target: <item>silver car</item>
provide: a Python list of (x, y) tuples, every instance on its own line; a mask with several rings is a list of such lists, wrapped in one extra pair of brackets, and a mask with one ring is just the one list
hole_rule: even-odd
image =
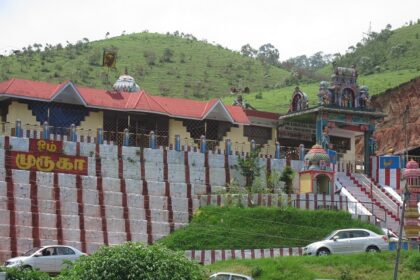
[(305, 247), (303, 253), (305, 255), (313, 255), (320, 256), (332, 254), (346, 254), (360, 252), (379, 252), (384, 250), (388, 250), (388, 238), (384, 235), (379, 235), (369, 230), (363, 229), (340, 229), (342, 230), (337, 230), (328, 235), (324, 240), (312, 243)]
[(240, 274), (233, 273), (227, 272), (219, 272), (210, 276), (209, 280), (253, 280), (253, 278), (252, 277)]
[(70, 246), (56, 245), (52, 245), (50, 246), (37, 247), (30, 250), (21, 256), (9, 259), (4, 263), (5, 267), (19, 267), (35, 269), (45, 272), (50, 273), (57, 273), (61, 271), (66, 265), (62, 263), (66, 260), (73, 261), (77, 260), (81, 256), (86, 255), (86, 254)]

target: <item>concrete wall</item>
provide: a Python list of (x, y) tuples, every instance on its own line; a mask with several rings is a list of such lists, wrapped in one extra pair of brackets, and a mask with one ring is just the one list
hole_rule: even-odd
[[(209, 204), (221, 205), (229, 201), (228, 197), (214, 195), (222, 190), (233, 181), (243, 185), (245, 180), (237, 167), (238, 156), (210, 152), (205, 154), (193, 151), (177, 151), (165, 149), (141, 149), (137, 147), (124, 147), (105, 144), (84, 143), (63, 141), (63, 154), (88, 157), (87, 175), (78, 175), (10, 169), (10, 151), (29, 152), (29, 139), (0, 136), (0, 168), (0, 182), (0, 261), (23, 252), (35, 246), (47, 244), (69, 244), (89, 253), (93, 252), (103, 244), (118, 244), (129, 240), (151, 243), (188, 223), (197, 207)], [(328, 201), (334, 201), (333, 205), (339, 209), (346, 209), (346, 201), (337, 196), (314, 196), (308, 193), (307, 196), (291, 195), (293, 196), (258, 195), (240, 198), (243, 205), (263, 205), (279, 207), (288, 206), (310, 209), (328, 207)], [(260, 180), (265, 185), (265, 173), (270, 172), (281, 173), (286, 163), (284, 159), (259, 158), (262, 170)], [(292, 168), (298, 170), (302, 167), (302, 161), (291, 161)]]

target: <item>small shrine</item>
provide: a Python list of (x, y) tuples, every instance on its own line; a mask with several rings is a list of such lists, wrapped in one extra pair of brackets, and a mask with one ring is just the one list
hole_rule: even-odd
[(312, 148), (304, 157), (304, 166), (299, 173), (299, 190), (300, 194), (309, 193), (332, 194), (334, 191), (334, 182), (335, 172), (331, 169), (330, 164), (330, 159), (328, 153), (324, 150), (322, 146), (315, 144)]
[(411, 241), (417, 241), (420, 236), (419, 213), (418, 208), (420, 189), (420, 172), (419, 165), (415, 160), (410, 160), (407, 164), (403, 176), (406, 180), (407, 186), (409, 193), (409, 198), (406, 207), (404, 218), (404, 229), (406, 238)]
[(301, 91), (299, 87), (296, 87), (293, 93), (291, 102), (289, 110), (289, 112), (293, 112), (307, 109), (309, 105), (309, 102), (307, 94), (302, 91)]

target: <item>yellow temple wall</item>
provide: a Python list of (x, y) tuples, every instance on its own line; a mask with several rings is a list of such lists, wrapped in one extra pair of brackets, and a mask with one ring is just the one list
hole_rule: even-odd
[(32, 126), (37, 125), (41, 125), (37, 121), (35, 116), (33, 115), (31, 110), (29, 109), (27, 104), (18, 102), (17, 101), (13, 101), (9, 106), (6, 121), (12, 123), (13, 127), (15, 123), (18, 118), (21, 122), (22, 126), (23, 129), (28, 124)]
[(79, 128), (79, 130), (80, 128), (82, 133), (87, 134), (91, 133), (92, 136), (97, 134), (97, 128), (102, 128), (103, 126), (103, 119), (104, 121), (103, 113), (102, 111), (96, 112), (91, 111), (80, 124)]
[(190, 139), (190, 134), (187, 130), (185, 126), (183, 126), (183, 122), (178, 120), (173, 119), (169, 119), (169, 131), (168, 135), (169, 139), (169, 144), (175, 145), (175, 137), (176, 135), (180, 135), (181, 141), (181, 145), (186, 145), (185, 141), (186, 137), (189, 141)]
[(304, 174), (300, 175), (300, 194), (308, 193), (312, 192), (311, 179), (311, 175), (309, 174)]
[(225, 148), (225, 141), (230, 138), (232, 145), (232, 150), (233, 152), (237, 151), (240, 152), (249, 153), (250, 151), (250, 142), (249, 142), (247, 137), (243, 136), (244, 132), (244, 126), (242, 125), (237, 126), (239, 127), (232, 127), (231, 126), (230, 131), (228, 131), (225, 137), (223, 137), (222, 141), (220, 141), (218, 145), (223, 151)]

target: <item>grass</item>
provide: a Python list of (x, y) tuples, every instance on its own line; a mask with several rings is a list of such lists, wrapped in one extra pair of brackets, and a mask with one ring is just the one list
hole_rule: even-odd
[[(276, 67), (264, 65), (258, 60), (245, 57), (236, 52), (224, 48), (219, 45), (213, 45), (203, 41), (179, 36), (142, 32), (82, 44), (77, 47), (75, 45), (61, 49), (54, 48), (46, 52), (33, 52), (18, 56), (0, 57), (0, 80), (5, 80), (12, 77), (58, 82), (70, 79), (77, 84), (90, 87), (110, 88), (116, 80), (127, 68), (129, 73), (141, 87), (152, 94), (193, 98), (198, 99), (208, 99), (225, 95), (229, 93), (231, 87), (242, 88), (249, 87), (251, 91), (257, 91), (274, 87), (280, 85), (290, 72)], [(117, 63), (117, 69), (109, 71), (101, 66), (103, 49), (118, 48)], [(172, 54), (163, 60), (165, 50)]]
[[(282, 257), (266, 259), (250, 260), (230, 260), (213, 264), (205, 267), (212, 273), (219, 271), (226, 271), (239, 273), (248, 275), (252, 275), (252, 271), (261, 270), (261, 274), (254, 279), (259, 280), (302, 280), (325, 279), (360, 280), (389, 280), (393, 279), (393, 270), (394, 266), (395, 252), (385, 252), (377, 254), (333, 255), (326, 257)], [(409, 265), (413, 262), (420, 260), (420, 253), (416, 252), (402, 252), (398, 275), (400, 280), (420, 280), (420, 271), (418, 266)]]
[(159, 241), (172, 249), (186, 250), (193, 249), (234, 249), (269, 248), (304, 246), (310, 243), (321, 239), (334, 230), (342, 228), (368, 228), (379, 233), (379, 229), (370, 224), (366, 224), (360, 221), (351, 219), (351, 214), (340, 211), (329, 211), (323, 210), (313, 211), (290, 208), (272, 208), (260, 207), (252, 208), (228, 207), (220, 207), (208, 206), (197, 211), (191, 223), (184, 228), (178, 230)]

